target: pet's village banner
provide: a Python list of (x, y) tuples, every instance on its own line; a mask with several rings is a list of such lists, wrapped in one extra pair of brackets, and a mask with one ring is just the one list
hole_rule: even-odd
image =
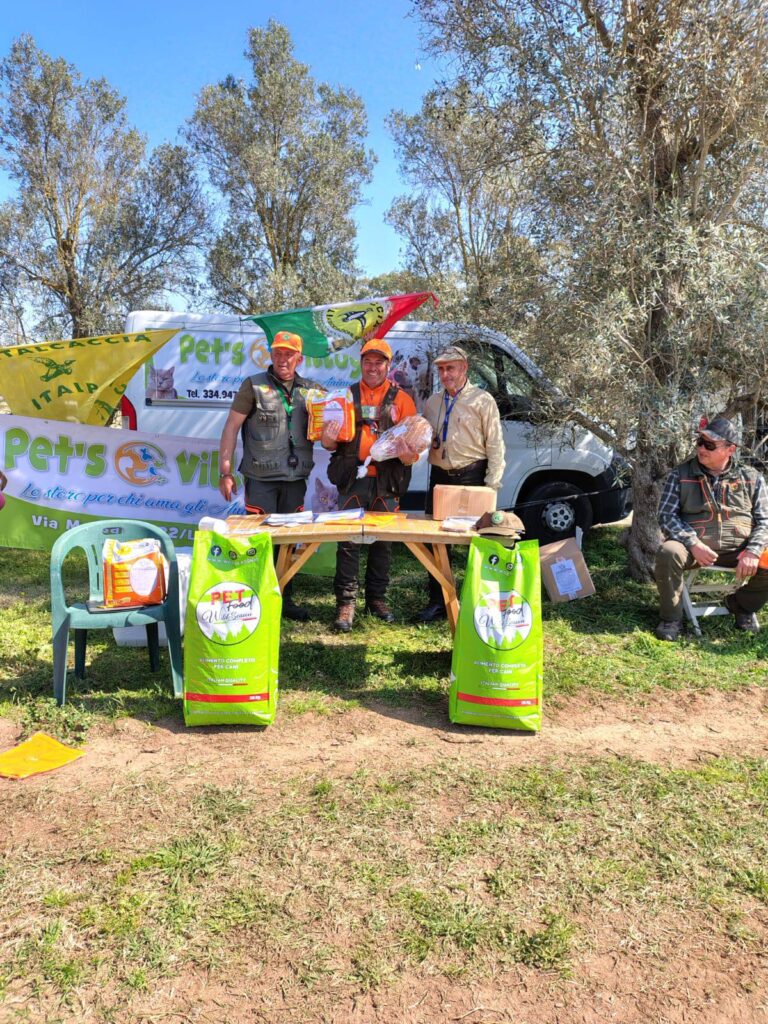
[(47, 342), (0, 348), (0, 393), (13, 414), (97, 425), (106, 424), (116, 409), (129, 381), (140, 367), (175, 334), (175, 330), (160, 330), (142, 333), (113, 335)]
[(217, 441), (150, 434), (2, 414), (0, 418), (0, 467), (7, 478), (4, 507), (0, 509), (0, 546), (49, 550), (58, 536), (71, 526), (98, 519), (125, 518), (149, 520), (168, 530), (177, 545), (190, 547), (199, 519), (205, 515), (218, 517), (245, 512), (239, 502), (225, 504), (218, 490), (219, 465)]

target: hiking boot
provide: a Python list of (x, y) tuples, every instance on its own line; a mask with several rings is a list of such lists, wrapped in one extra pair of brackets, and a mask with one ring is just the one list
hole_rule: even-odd
[(683, 625), (682, 620), (661, 620), (657, 626), (655, 632), (656, 638), (667, 641), (676, 641), (680, 635)]
[(386, 623), (393, 623), (395, 619), (394, 615), (386, 604), (383, 599), (378, 599), (374, 598), (366, 601), (366, 612)]
[(309, 620), (310, 616), (306, 610), (298, 605), (290, 598), (283, 598), (282, 613), (284, 618), (299, 622), (305, 622)]
[(725, 599), (725, 605), (729, 612), (735, 616), (735, 629), (756, 634), (760, 631), (760, 626), (756, 614), (744, 611), (739, 607), (734, 594), (728, 594)]
[(332, 628), (338, 632), (347, 633), (351, 631), (354, 619), (355, 611), (355, 606), (351, 603), (337, 605), (337, 615)]
[(415, 615), (413, 621), (417, 623), (431, 623), (441, 619), (445, 619), (447, 615), (445, 605), (441, 603), (435, 602), (429, 604)]

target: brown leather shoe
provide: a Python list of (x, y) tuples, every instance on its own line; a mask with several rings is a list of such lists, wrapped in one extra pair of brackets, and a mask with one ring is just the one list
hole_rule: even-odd
[(337, 605), (337, 617), (333, 624), (333, 629), (339, 632), (347, 633), (351, 631), (354, 619), (355, 611), (355, 606), (351, 603)]
[(395, 619), (394, 615), (385, 602), (381, 599), (371, 599), (366, 602), (366, 612), (387, 623), (393, 623)]

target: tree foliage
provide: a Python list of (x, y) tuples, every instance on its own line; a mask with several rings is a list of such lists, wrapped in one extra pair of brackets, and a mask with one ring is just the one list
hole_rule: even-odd
[(442, 316), (500, 326), (497, 315), (502, 312), (506, 329), (531, 313), (536, 292), (537, 258), (530, 241), (531, 195), (510, 161), (506, 130), (483, 95), (461, 81), (454, 87), (428, 93), (417, 115), (394, 112), (387, 121), (399, 155), (401, 173), (412, 189), (395, 200), (386, 217), (404, 239), (406, 266), (427, 278), (443, 300)]
[(240, 313), (327, 301), (350, 287), (354, 276), (355, 228), (351, 212), (360, 199), (362, 186), (370, 180), (374, 157), (365, 147), (367, 124), (363, 103), (352, 91), (314, 82), (307, 66), (295, 60), (290, 35), (284, 27), (271, 20), (266, 29), (250, 29), (246, 54), (253, 73), (250, 84), (232, 77), (202, 90), (188, 132), (191, 143), (204, 160), (211, 182), (222, 196), (226, 217), (208, 255), (209, 281), (214, 295), (225, 307)]
[(166, 143), (146, 158), (144, 138), (127, 124), (124, 99), (103, 79), (83, 81), (74, 66), (41, 52), (29, 35), (14, 41), (9, 54), (0, 64), (0, 145), (5, 154), (2, 163), (17, 186), (17, 195), (0, 206), (0, 308), (4, 326), (23, 336), (31, 318), (33, 332), (54, 336), (70, 334), (76, 337), (118, 329), (127, 310), (161, 299), (164, 290), (180, 287), (194, 268), (194, 253), (206, 226), (205, 206), (186, 150)]
[(432, 31), (434, 46), (460, 59), (462, 73), (485, 98), (506, 141), (506, 156), (535, 198), (536, 228), (530, 235), (548, 275), (538, 317), (524, 338), (581, 408), (612, 429), (634, 466), (635, 515), (629, 543), (634, 574), (644, 576), (657, 543), (655, 507), (661, 479), (689, 446), (697, 416), (736, 406), (746, 393), (757, 403), (768, 384), (768, 351), (766, 347), (766, 264), (768, 47), (765, 4), (755, 0), (459, 0), (418, 0), (417, 6)]

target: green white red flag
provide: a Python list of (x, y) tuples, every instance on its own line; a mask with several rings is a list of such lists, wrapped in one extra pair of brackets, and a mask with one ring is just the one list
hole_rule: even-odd
[(431, 298), (436, 308), (439, 300), (432, 292), (424, 292), (386, 297), (379, 297), (344, 303), (244, 317), (264, 329), (270, 349), (275, 335), (280, 331), (288, 331), (302, 336), (304, 355), (321, 358), (359, 342), (376, 337), (384, 337), (395, 323)]

